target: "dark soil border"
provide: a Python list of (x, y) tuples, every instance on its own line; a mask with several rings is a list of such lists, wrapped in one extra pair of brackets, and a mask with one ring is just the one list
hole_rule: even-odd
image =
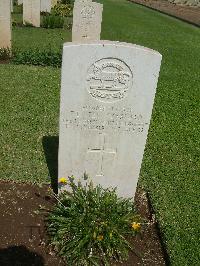
[[(47, 185), (41, 187), (24, 183), (17, 183), (9, 181), (0, 181), (0, 262), (0, 266), (56, 266), (64, 266), (65, 264), (59, 256), (57, 256), (52, 247), (48, 246), (48, 237), (45, 230), (45, 214), (38, 211), (40, 207), (50, 209), (55, 204), (55, 200), (49, 194)], [(135, 252), (131, 252), (128, 261), (123, 263), (114, 263), (113, 266), (133, 266), (137, 265), (150, 266), (162, 266), (166, 265), (166, 254), (160, 236), (154, 214), (152, 213), (152, 209), (149, 203), (149, 199), (144, 191), (138, 189), (135, 197), (135, 201), (138, 211), (143, 218), (145, 218), (148, 224), (141, 234), (130, 240)]]
[(158, 11), (160, 13), (171, 16), (172, 17), (188, 23), (194, 26), (200, 27), (200, 7), (193, 7), (181, 5), (177, 5), (173, 3), (168, 2), (164, 0), (127, 0), (130, 2), (149, 8), (149, 9)]

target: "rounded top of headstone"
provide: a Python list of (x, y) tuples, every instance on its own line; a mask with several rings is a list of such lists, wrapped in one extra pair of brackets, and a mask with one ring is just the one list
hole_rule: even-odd
[(162, 55), (159, 52), (147, 47), (142, 46), (135, 44), (123, 42), (116, 41), (100, 40), (98, 41), (88, 41), (83, 43), (79, 42), (67, 42), (63, 44), (63, 48), (70, 46), (100, 46), (104, 47), (113, 46), (132, 48), (140, 50), (144, 50), (143, 51), (148, 53), (154, 54), (161, 57), (162, 59)]

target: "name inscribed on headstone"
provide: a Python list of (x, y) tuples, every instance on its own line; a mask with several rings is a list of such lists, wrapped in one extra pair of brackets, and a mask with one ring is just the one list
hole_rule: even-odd
[(128, 107), (120, 108), (113, 106), (106, 106), (96, 105), (92, 106), (88, 105), (84, 105), (79, 111), (76, 109), (68, 110), (66, 107), (64, 115), (62, 114), (63, 119), (62, 121), (66, 128), (71, 128), (81, 130), (93, 130), (102, 131), (106, 130), (106, 131), (111, 133), (116, 132), (123, 132), (129, 134), (133, 134), (143, 132), (144, 128), (149, 123), (145, 123), (141, 114), (136, 114), (133, 109)]

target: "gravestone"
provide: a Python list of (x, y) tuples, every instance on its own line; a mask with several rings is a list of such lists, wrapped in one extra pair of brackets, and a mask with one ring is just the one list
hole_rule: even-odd
[(23, 0), (23, 24), (29, 23), (36, 27), (40, 27), (40, 0)]
[(98, 3), (93, 2), (89, 0), (88, 1), (84, 0), (80, 1), (76, 0), (74, 4), (73, 15), (72, 39), (73, 42), (86, 42), (96, 40), (100, 40), (101, 27), (102, 17), (103, 5)]
[(41, 0), (41, 4), (40, 11), (42, 12), (46, 12), (50, 13), (51, 11), (51, 4), (52, 6), (51, 0)]
[(94, 184), (100, 184), (104, 187), (117, 187), (117, 192), (119, 196), (128, 197), (134, 197), (142, 161), (149, 126), (161, 61), (161, 55), (157, 52), (147, 48), (136, 45), (124, 43), (107, 41), (99, 41), (91, 43), (83, 43), (81, 44), (69, 43), (64, 44), (63, 54), (60, 117), (59, 150), (59, 169), (58, 178), (67, 177), (73, 175), (79, 179), (86, 173), (93, 180)]
[(11, 48), (11, 2), (7, 0), (0, 0), (0, 48)]

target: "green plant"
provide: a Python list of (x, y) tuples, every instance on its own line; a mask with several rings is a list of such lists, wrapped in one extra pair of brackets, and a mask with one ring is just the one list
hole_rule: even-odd
[(9, 48), (0, 48), (0, 60), (7, 60), (11, 58), (11, 49)]
[[(104, 189), (99, 185), (94, 187), (91, 181), (82, 186), (80, 180), (76, 183), (73, 177), (69, 177), (68, 180), (69, 191), (62, 191), (59, 196), (55, 196), (58, 202), (54, 209), (50, 211), (47, 220), (47, 229), (50, 236), (51, 245), (54, 245), (59, 254), (64, 257), (68, 265), (75, 265), (79, 266), (84, 265), (102, 265), (100, 264), (109, 265), (113, 261), (122, 261), (128, 259), (128, 251), (133, 249), (127, 240), (127, 236), (135, 236), (141, 229), (140, 217), (136, 214), (132, 199), (117, 198), (116, 189)], [(66, 183), (65, 178), (60, 178), (60, 186)]]
[(73, 4), (74, 2), (74, 0), (61, 0), (61, 2), (60, 0), (61, 4)]
[(52, 9), (51, 13), (58, 16), (67, 17), (72, 16), (73, 12), (73, 5), (71, 4), (58, 4)]
[(46, 51), (41, 51), (37, 49), (31, 49), (29, 50), (24, 51), (18, 50), (14, 50), (13, 55), (12, 61), (14, 64), (18, 64), (37, 65), (46, 66), (61, 67), (62, 59), (61, 51), (57, 51), (57, 52), (50, 49)]
[(52, 28), (50, 29), (57, 28), (63, 28), (64, 24), (64, 18), (60, 16), (52, 15), (47, 15), (43, 17), (43, 20), (42, 27), (47, 28)]
[[(25, 26), (22, 21), (17, 21), (19, 20), (12, 19), (12, 26), (15, 27), (24, 27)], [(26, 26), (28, 27), (27, 24)]]
[(23, 6), (21, 3), (20, 5), (14, 4), (14, 12), (12, 13), (17, 14), (22, 14), (23, 12)]

